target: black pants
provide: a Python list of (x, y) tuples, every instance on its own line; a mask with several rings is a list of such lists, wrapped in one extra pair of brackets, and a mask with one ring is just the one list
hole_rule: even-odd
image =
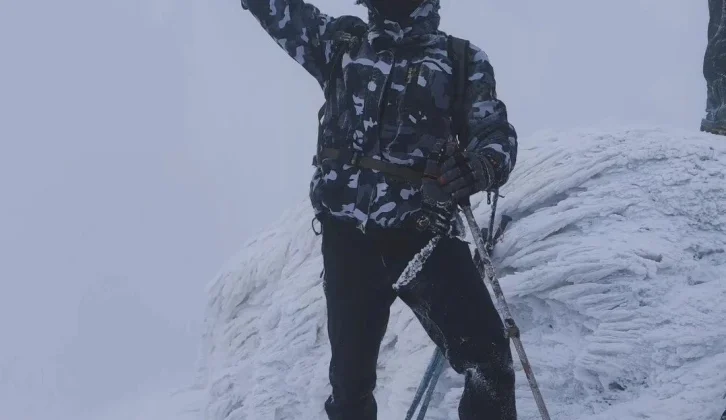
[(715, 131), (710, 128), (721, 131), (726, 127), (726, 15), (724, 11), (726, 0), (708, 0), (710, 17), (707, 34), (708, 42), (704, 58), (703, 73), (707, 83), (707, 115), (702, 124), (702, 128), (706, 131)]
[(329, 336), (332, 350), (332, 358), (329, 370), (332, 394), (324, 406), (330, 420), (376, 420), (377, 408), (373, 393), (376, 383), (376, 366), (381, 342), (387, 327), (391, 305), (398, 296), (412, 309), (433, 341), (441, 348), (454, 369), (465, 376), (465, 388), (459, 407), (460, 420), (516, 420), (512, 357), (501, 320), (474, 264), (467, 243), (452, 238), (441, 240), (417, 278), (397, 294), (392, 287), (410, 260), (432, 238), (424, 234), (408, 231), (378, 230), (364, 234), (352, 225), (329, 218), (323, 219), (323, 250), (325, 273), (324, 287), (327, 303)]

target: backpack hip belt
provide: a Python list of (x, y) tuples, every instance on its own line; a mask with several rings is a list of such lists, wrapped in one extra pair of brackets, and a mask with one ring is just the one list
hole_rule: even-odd
[(368, 169), (381, 172), (394, 177), (401, 178), (411, 183), (420, 184), (424, 173), (408, 167), (364, 156), (360, 153), (349, 149), (345, 149), (323, 148), (318, 155), (314, 156), (313, 161), (313, 166), (318, 166), (326, 159), (331, 159), (343, 164), (347, 164), (354, 167)]

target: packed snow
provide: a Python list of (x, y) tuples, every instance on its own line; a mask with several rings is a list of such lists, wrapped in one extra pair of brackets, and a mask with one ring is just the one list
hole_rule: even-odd
[[(726, 404), (726, 272), (726, 140), (711, 135), (647, 128), (542, 134), (520, 139), (519, 163), (499, 201), (500, 211), (514, 218), (494, 251), (494, 263), (553, 419), (562, 420), (692, 420), (717, 419)], [(312, 213), (307, 202), (302, 202), (263, 233), (250, 240), (210, 284), (204, 343), (206, 364), (199, 381), (206, 390), (204, 417), (210, 420), (242, 420), (324, 419), (323, 403), (328, 394), (327, 370), (329, 357), (321, 273), (320, 239), (311, 230)], [(399, 301), (394, 304), (389, 329), (381, 348), (377, 397), (381, 420), (403, 419), (432, 351), (432, 345), (408, 308)], [(449, 368), (441, 377), (427, 419), (454, 419), (463, 380)], [(539, 417), (521, 367), (517, 362), (517, 402), (520, 420)], [(484, 227), (490, 210), (479, 196), (474, 212)]]

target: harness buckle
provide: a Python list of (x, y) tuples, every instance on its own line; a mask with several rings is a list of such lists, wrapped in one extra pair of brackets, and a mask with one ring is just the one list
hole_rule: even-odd
[(363, 154), (357, 151), (352, 151), (351, 157), (350, 160), (350, 165), (358, 168), (362, 155)]

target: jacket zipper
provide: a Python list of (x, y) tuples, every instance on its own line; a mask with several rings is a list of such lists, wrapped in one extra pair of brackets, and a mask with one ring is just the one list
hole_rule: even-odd
[(382, 156), (383, 149), (382, 147), (383, 121), (384, 115), (387, 105), (386, 97), (391, 86), (396, 63), (396, 55), (394, 51), (391, 51), (392, 56), (391, 69), (386, 77), (384, 84), (383, 90), (381, 94), (381, 98), (379, 104), (379, 117), (378, 122), (379, 126), (378, 131), (378, 142), (379, 150)]

